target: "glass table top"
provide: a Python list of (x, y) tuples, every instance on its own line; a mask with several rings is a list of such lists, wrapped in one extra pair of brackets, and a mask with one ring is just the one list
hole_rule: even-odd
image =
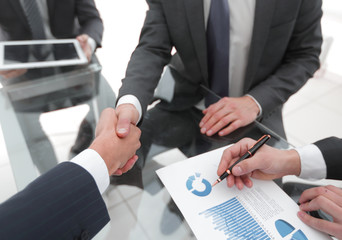
[[(89, 106), (89, 112), (82, 122), (80, 131), (72, 138), (92, 138), (92, 134), (100, 112), (106, 107), (114, 107), (115, 101), (115, 96), (101, 74), (101, 66), (97, 63), (92, 63), (88, 65), (75, 67), (40, 69), (27, 72), (18, 78), (9, 80), (1, 79), (2, 87), (0, 91), (0, 120), (3, 138), (18, 190), (22, 189), (40, 174), (62, 161), (66, 161), (70, 159), (69, 149), (58, 149), (64, 152), (65, 159), (57, 159), (54, 155), (57, 150), (49, 142), (49, 137), (45, 133), (40, 124), (39, 118), (41, 114), (50, 113), (58, 114), (61, 109), (66, 109), (85, 104)], [(153, 145), (142, 172), (142, 180), (139, 188), (123, 184), (119, 186), (115, 183), (111, 184), (104, 196), (112, 221), (98, 234), (97, 239), (112, 239), (114, 235), (120, 237), (115, 239), (196, 239), (183, 217), (155, 173), (157, 169), (198, 154), (236, 142), (245, 136), (256, 139), (267, 133), (273, 137), (267, 144), (279, 148), (288, 148), (289, 144), (279, 136), (258, 122), (254, 122), (250, 125), (240, 129), (225, 137), (204, 137), (199, 134), (195, 134), (190, 145), (168, 148), (158, 145)], [(124, 211), (112, 210), (118, 204), (118, 200), (112, 198), (112, 194), (116, 195), (120, 192), (120, 201), (125, 207)], [(88, 146), (85, 144), (78, 144), (79, 152)], [(128, 211), (134, 218), (128, 218)], [(87, 122), (86, 126), (82, 128), (83, 122)], [(125, 221), (123, 229), (121, 222)]]

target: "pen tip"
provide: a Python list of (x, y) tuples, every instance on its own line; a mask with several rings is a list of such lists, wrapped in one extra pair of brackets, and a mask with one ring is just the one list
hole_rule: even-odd
[(212, 185), (213, 188), (218, 182), (216, 180)]

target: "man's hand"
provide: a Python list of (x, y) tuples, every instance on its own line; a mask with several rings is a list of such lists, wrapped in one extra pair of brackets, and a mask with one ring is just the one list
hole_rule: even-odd
[[(338, 188), (334, 186), (328, 186), (324, 187), (318, 187), (309, 189), (304, 191), (301, 196), (299, 200), (301, 212), (298, 212), (298, 217), (306, 224), (318, 230), (329, 234), (334, 236), (339, 239), (342, 239), (342, 189)], [(312, 217), (305, 212), (318, 210), (320, 209), (326, 213), (333, 217), (333, 222), (328, 221)]]
[(122, 138), (123, 138), (129, 135), (130, 131), (130, 125), (136, 125), (138, 121), (139, 117), (139, 113), (138, 111), (133, 104), (120, 104), (116, 109), (116, 113), (118, 118), (118, 122), (116, 128), (117, 135)]
[[(294, 150), (279, 150), (266, 145), (263, 145), (255, 154), (255, 155), (242, 161), (232, 169), (232, 174), (227, 177), (227, 184), (229, 188), (236, 185), (238, 189), (242, 189), (244, 185), (251, 188), (253, 184), (249, 177), (265, 180), (269, 180), (282, 177), (286, 175), (299, 175), (301, 169), (299, 154)], [(251, 148), (257, 141), (248, 138), (244, 138), (232, 146), (226, 149), (223, 154), (217, 172), (218, 176), (222, 175), (227, 169)]]
[(239, 128), (247, 125), (251, 123), (256, 119), (259, 112), (259, 108), (255, 102), (251, 97), (247, 96), (236, 98), (231, 98), (227, 97), (223, 98), (216, 103), (210, 105), (207, 109), (203, 110), (204, 116), (200, 123), (201, 133), (206, 135), (211, 136), (217, 133), (221, 136), (225, 136)]
[(139, 140), (141, 132), (135, 125), (130, 124), (129, 129), (130, 133), (127, 137), (123, 138), (119, 138), (116, 133), (117, 116), (115, 110), (111, 108), (106, 108), (101, 114), (100, 119), (96, 128), (95, 139), (89, 148), (94, 150), (99, 153), (99, 154), (105, 162), (107, 166), (109, 174), (110, 175), (114, 174), (119, 175), (126, 172), (131, 169), (138, 158), (135, 153), (140, 147), (140, 142)]
[(0, 76), (1, 76), (5, 79), (9, 79), (18, 77), (26, 73), (27, 71), (27, 69), (15, 69), (13, 70), (4, 70), (0, 71)]
[(83, 34), (76, 37), (76, 38), (79, 42), (84, 53), (88, 60), (88, 62), (90, 62), (93, 52), (91, 46), (89, 45), (88, 40), (89, 36), (87, 34)]

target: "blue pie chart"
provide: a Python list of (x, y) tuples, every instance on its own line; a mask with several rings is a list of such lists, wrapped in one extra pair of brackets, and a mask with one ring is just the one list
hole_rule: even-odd
[[(211, 185), (207, 179), (201, 178), (201, 174), (197, 173), (194, 173), (196, 174), (191, 176), (187, 179), (186, 184), (187, 189), (195, 195), (200, 197), (204, 197), (209, 195), (212, 189)], [(199, 180), (201, 184), (201, 189), (196, 189), (194, 186), (197, 181), (197, 184)]]
[[(275, 222), (276, 229), (281, 236), (283, 238), (287, 236), (292, 233), (295, 229), (291, 224), (284, 220), (280, 219)], [(300, 230), (298, 230), (291, 236), (291, 240), (308, 240), (308, 239), (304, 233)]]

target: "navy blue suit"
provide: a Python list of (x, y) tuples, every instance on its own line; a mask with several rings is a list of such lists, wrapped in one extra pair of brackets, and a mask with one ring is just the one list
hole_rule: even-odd
[(15, 195), (0, 205), (0, 239), (4, 240), (9, 239), (13, 240), (20, 239), (59, 239), (89, 239), (95, 236), (110, 220), (107, 209), (96, 184), (93, 177), (84, 169), (75, 163), (65, 162), (60, 164), (28, 185), (25, 189)]

